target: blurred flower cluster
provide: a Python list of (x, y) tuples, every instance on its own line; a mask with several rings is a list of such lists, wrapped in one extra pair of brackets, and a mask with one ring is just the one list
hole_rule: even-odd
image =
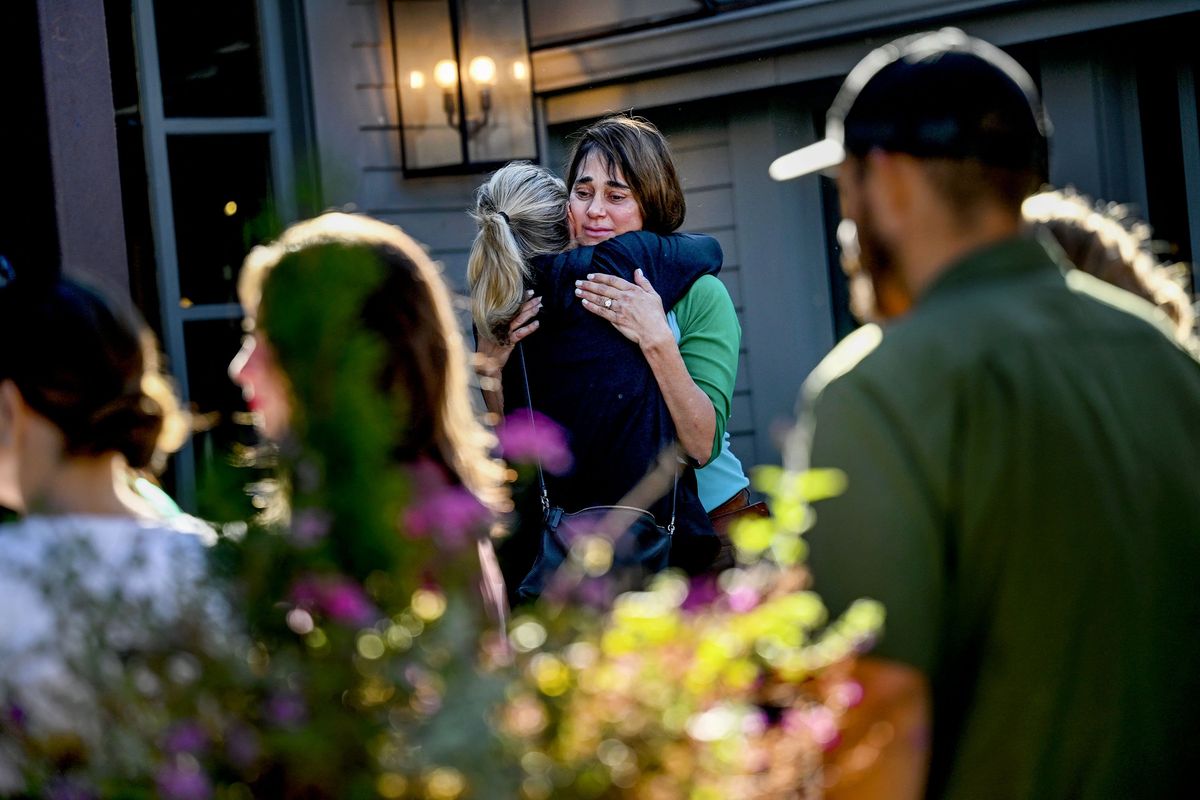
[(68, 798), (118, 797), (199, 800), (230, 798), (422, 798), (452, 800), (484, 786), (486, 796), (516, 797), (521, 776), (491, 718), (510, 680), (505, 632), (481, 600), (479, 543), (491, 535), (493, 515), (427, 453), (396, 454), (409, 421), (379, 384), (387, 349), (359, 321), (359, 309), (381, 279), (374, 261), (357, 270), (280, 274), (269, 333), (278, 353), (290, 353), (288, 379), (296, 396), (310, 399), (293, 407), (289, 435), (274, 448), (254, 451), (255, 470), (270, 470), (254, 487), (252, 518), (243, 512), (248, 471), (238, 453), (212, 481), (217, 489), (204, 516), (220, 520), (218, 542), (209, 550), (209, 580), (195, 585), (195, 597), (177, 599), (184, 613), (167, 616), (121, 596), (119, 578), (112, 598), (72, 592), (95, 565), (87, 556), (43, 574), (46, 607), (54, 612), (61, 638), (55, 679), (41, 695), (56, 713), (31, 713), (0, 686), (0, 775), (15, 770), (30, 796)]
[[(607, 611), (564, 599), (576, 593), (559, 589), (552, 600), (514, 620), (509, 638), (518, 656), (520, 680), (510, 687), (500, 724), (513, 741), (524, 775), (521, 797), (538, 798), (780, 798), (820, 797), (823, 790), (822, 755), (837, 745), (840, 716), (861, 700), (861, 689), (850, 677), (851, 662), (880, 632), (884, 614), (879, 604), (861, 600), (830, 624), (822, 601), (807, 588), (802, 534), (810, 523), (809, 502), (841, 491), (843, 476), (829, 471), (790, 475), (778, 469), (761, 469), (755, 483), (771, 499), (774, 517), (740, 522), (733, 531), (741, 565), (718, 576), (688, 579), (679, 573), (661, 573), (645, 591), (623, 593)], [(605, 540), (583, 538), (574, 543), (567, 577), (586, 598), (604, 578), (612, 549)]]
[[(740, 566), (719, 576), (693, 579), (665, 572), (642, 590), (612, 596), (613, 545), (599, 535), (575, 539), (558, 588), (502, 629), (481, 600), (478, 543), (493, 534), (493, 514), (431, 462), (398, 467), (392, 447), (400, 421), (369, 380), (379, 348), (333, 331), (335, 345), (313, 341), (311, 366), (289, 376), (299, 392), (322, 400), (293, 420), (297, 435), (274, 453), (277, 479), (260, 484), (254, 519), (227, 518), (211, 551), (211, 581), (177, 603), (186, 612), (169, 619), (137, 604), (74, 599), (69, 587), (89, 569), (86, 562), (46, 577), (46, 603), (60, 615), (59, 631), (78, 631), (62, 655), (65, 723), (48, 730), (29, 725), (25, 709), (11, 701), (2, 708), (0, 766), (17, 765), (30, 795), (63, 798), (115, 797), (214, 800), (257, 797), (308, 798), (785, 798), (819, 796), (822, 752), (837, 743), (839, 716), (860, 699), (846, 667), (880, 630), (882, 610), (864, 601), (831, 622), (802, 569), (810, 502), (842, 490), (837, 473), (759, 471), (755, 485), (771, 499), (774, 517), (744, 522), (733, 530)], [(514, 476), (532, 477), (528, 462), (539, 457), (554, 471), (571, 463), (561, 434), (545, 419), (510, 422), (501, 439)], [(332, 285), (312, 295), (328, 306), (353, 305)], [(300, 325), (295, 336), (312, 336), (312, 326)], [(337, 353), (336, 369), (319, 354)]]

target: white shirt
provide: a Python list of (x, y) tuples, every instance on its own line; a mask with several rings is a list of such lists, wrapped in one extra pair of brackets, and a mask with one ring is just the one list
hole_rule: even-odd
[[(72, 658), (83, 653), (111, 655), (119, 670), (118, 654), (132, 650), (205, 600), (199, 591), (206, 573), (204, 548), (214, 533), (203, 522), (184, 516), (166, 521), (146, 521), (128, 517), (75, 515), (33, 516), (0, 527), (0, 702), (18, 705), (30, 731), (39, 734), (52, 730), (68, 729), (88, 739), (99, 734), (87, 712), (87, 694), (72, 669)], [(9, 754), (0, 751), (0, 793), (20, 785)]]

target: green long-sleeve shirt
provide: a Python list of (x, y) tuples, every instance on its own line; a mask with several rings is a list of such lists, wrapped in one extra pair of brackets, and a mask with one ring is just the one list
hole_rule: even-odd
[(698, 387), (707, 395), (714, 407), (716, 422), (711, 460), (719, 455), (731, 409), (741, 340), (741, 330), (732, 301), (725, 286), (716, 276), (706, 275), (698, 279), (679, 302), (671, 309), (675, 315), (679, 333), (679, 349), (687, 370)]

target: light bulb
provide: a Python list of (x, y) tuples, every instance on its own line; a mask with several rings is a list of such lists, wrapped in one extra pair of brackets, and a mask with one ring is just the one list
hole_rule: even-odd
[(436, 83), (442, 88), (448, 90), (453, 88), (458, 80), (457, 65), (454, 60), (445, 59), (440, 61), (435, 65), (434, 72), (434, 78)]
[(492, 58), (485, 56), (478, 56), (470, 61), (468, 71), (471, 78), (476, 84), (485, 85), (489, 85), (495, 81), (496, 73), (496, 64)]
[(518, 81), (523, 81), (527, 79), (529, 75), (529, 71), (527, 63), (522, 60), (513, 62), (512, 67), (512, 73), (514, 78)]
[(415, 90), (419, 90), (424, 88), (426, 84), (426, 78), (423, 72), (414, 70), (410, 74), (409, 79), (410, 87)]

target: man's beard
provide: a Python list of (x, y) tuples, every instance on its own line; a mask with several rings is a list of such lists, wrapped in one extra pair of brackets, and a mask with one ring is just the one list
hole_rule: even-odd
[(868, 212), (864, 209), (859, 220), (843, 219), (837, 230), (837, 237), (841, 250), (842, 267), (848, 277), (851, 312), (862, 322), (881, 322), (899, 315), (904, 309), (894, 308), (895, 303), (888, 302), (901, 286), (895, 260), (890, 249), (879, 238)]

